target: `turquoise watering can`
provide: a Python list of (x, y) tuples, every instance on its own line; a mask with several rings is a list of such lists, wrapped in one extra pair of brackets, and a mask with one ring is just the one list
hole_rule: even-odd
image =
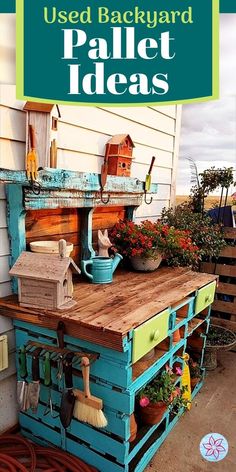
[[(81, 260), (81, 266), (82, 272), (93, 282), (91, 283), (102, 284), (111, 283), (113, 278), (113, 274), (119, 263), (123, 258), (120, 254), (116, 253), (114, 259), (110, 258), (111, 257), (95, 256), (88, 260)], [(86, 267), (91, 265), (91, 272), (87, 272)]]

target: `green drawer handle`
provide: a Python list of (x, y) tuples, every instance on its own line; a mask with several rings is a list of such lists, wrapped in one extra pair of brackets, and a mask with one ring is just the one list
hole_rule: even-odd
[(206, 303), (211, 300), (211, 296), (209, 295), (208, 294), (205, 298), (205, 303)]
[(157, 329), (153, 331), (150, 336), (150, 340), (153, 341), (157, 341), (160, 335), (160, 331)]

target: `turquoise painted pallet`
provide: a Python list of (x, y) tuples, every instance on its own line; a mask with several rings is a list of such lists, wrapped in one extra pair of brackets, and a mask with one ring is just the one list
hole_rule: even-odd
[[(125, 339), (122, 352), (115, 351), (83, 340), (65, 336), (65, 346), (71, 350), (80, 350), (98, 354), (98, 358), (91, 366), (91, 390), (94, 395), (102, 398), (104, 405), (104, 412), (108, 420), (108, 425), (103, 431), (80, 422), (74, 418), (66, 431), (62, 426), (59, 417), (53, 418), (49, 415), (44, 414), (48, 399), (49, 392), (47, 387), (41, 386), (38, 411), (36, 415), (30, 410), (20, 414), (20, 423), (23, 434), (45, 444), (51, 443), (76, 455), (97, 468), (102, 472), (142, 472), (176, 423), (183, 412), (179, 412), (178, 416), (173, 416), (168, 410), (159, 424), (145, 429), (137, 441), (129, 444), (130, 430), (130, 416), (135, 408), (135, 399), (138, 392), (142, 387), (152, 380), (167, 362), (172, 367), (176, 364), (183, 366), (182, 356), (185, 351), (190, 333), (202, 327), (202, 333), (197, 335), (202, 338), (201, 366), (206, 339), (206, 335), (209, 325), (210, 307), (201, 319), (197, 317), (198, 322), (194, 329), (189, 330), (189, 323), (195, 317), (194, 310), (194, 297), (191, 297), (181, 305), (186, 306), (187, 316), (182, 319), (180, 325), (184, 337), (177, 343), (173, 343), (173, 333), (176, 328), (175, 314), (179, 307), (175, 309), (168, 333), (169, 349), (137, 378), (132, 380), (132, 331)], [(36, 341), (43, 344), (57, 345), (57, 334), (52, 330), (21, 321), (15, 321), (17, 348), (31, 341)], [(58, 414), (64, 385), (63, 378), (58, 384), (57, 375), (57, 365), (52, 365), (52, 385), (51, 389), (54, 415)], [(83, 384), (79, 365), (74, 365), (73, 376), (73, 382), (75, 387), (82, 389)], [(202, 368), (202, 378), (192, 393), (193, 399), (202, 386), (205, 372)], [(28, 371), (30, 374), (32, 357), (28, 353), (27, 358)], [(43, 382), (43, 367), (41, 358), (40, 363), (40, 377)], [(176, 386), (182, 380), (176, 379)], [(32, 380), (29, 374), (28, 381)]]

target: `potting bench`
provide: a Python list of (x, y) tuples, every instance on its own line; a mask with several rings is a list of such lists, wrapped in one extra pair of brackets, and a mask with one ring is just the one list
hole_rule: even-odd
[[(48, 388), (43, 385), (44, 374), (42, 363), (40, 369), (41, 387), (38, 411), (35, 415), (31, 410), (20, 413), (19, 418), (22, 433), (35, 441), (45, 444), (51, 443), (78, 456), (96, 467), (102, 472), (142, 472), (145, 467), (178, 420), (183, 411), (179, 411), (175, 417), (168, 409), (159, 424), (152, 426), (139, 425), (136, 439), (130, 443), (130, 416), (134, 411), (138, 414), (136, 400), (139, 390), (158, 374), (167, 362), (171, 366), (180, 365), (184, 352), (195, 349), (202, 365), (207, 330), (209, 325), (210, 307), (213, 302), (217, 276), (193, 272), (185, 268), (163, 268), (156, 272), (147, 274), (122, 271), (116, 274), (112, 284), (104, 285), (94, 285), (81, 280), (75, 286), (76, 308), (63, 312), (56, 311), (45, 311), (19, 307), (16, 294), (0, 300), (0, 314), (14, 319), (17, 351), (22, 346), (33, 345), (50, 346), (56, 350), (57, 342), (57, 329), (59, 321), (63, 321), (65, 328), (65, 348), (71, 351), (83, 351), (95, 356), (96, 360), (91, 365), (91, 390), (94, 395), (104, 400), (104, 412), (108, 420), (108, 426), (104, 429), (100, 430), (73, 419), (68, 429), (64, 430), (58, 417), (43, 416), (48, 397)], [(58, 413), (64, 382), (57, 379), (57, 363), (52, 367), (53, 379), (51, 390), (54, 409)], [(76, 388), (83, 389), (80, 367), (76, 363), (73, 368), (73, 383)], [(177, 343), (173, 342), (173, 332), (179, 327), (182, 339)], [(192, 393), (193, 398), (202, 385), (205, 370), (202, 367), (202, 377)], [(27, 355), (27, 361), (29, 382), (31, 378), (31, 356)], [(155, 347), (155, 356), (146, 360), (142, 358)]]
[[(45, 444), (51, 443), (78, 456), (96, 467), (102, 472), (141, 472), (177, 422), (183, 411), (174, 416), (168, 409), (159, 424), (149, 427), (139, 423), (136, 440), (130, 442), (130, 418), (134, 411), (138, 420), (137, 395), (141, 388), (153, 379), (167, 363), (172, 367), (183, 363), (182, 357), (185, 352), (194, 352), (201, 367), (209, 322), (210, 311), (214, 296), (217, 276), (193, 272), (185, 268), (164, 268), (148, 274), (123, 271), (116, 273), (112, 285), (93, 285), (79, 278), (74, 289), (75, 308), (61, 312), (19, 307), (17, 295), (13, 295), (0, 300), (0, 314), (14, 319), (17, 354), (17, 372), (19, 377), (18, 351), (21, 346), (43, 346), (44, 350), (58, 351), (58, 327), (63, 321), (65, 332), (64, 337), (65, 349), (75, 352), (82, 351), (95, 361), (91, 365), (91, 393), (102, 399), (108, 424), (105, 429), (100, 430), (74, 419), (65, 431), (57, 415), (44, 414), (49, 395), (49, 388), (44, 385), (43, 359), (40, 359), (40, 373), (41, 385), (39, 406), (36, 415), (29, 410), (18, 415), (22, 433), (35, 441)], [(27, 239), (26, 222), (27, 212), (57, 209), (80, 209), (80, 231), (81, 259), (88, 259), (94, 252), (92, 241), (92, 216), (96, 207), (112, 206), (123, 207), (123, 216), (132, 220), (134, 210), (141, 204), (144, 193), (144, 183), (132, 178), (109, 176), (103, 194), (100, 193), (99, 175), (74, 172), (57, 169), (43, 169), (39, 173), (40, 194), (36, 194), (26, 179), (25, 172), (0, 169), (0, 182), (7, 183), (8, 226), (11, 245), (11, 266), (26, 247)], [(52, 382), (51, 391), (54, 413), (58, 413), (64, 384), (64, 377), (57, 379), (58, 364), (52, 361)], [(78, 363), (73, 363), (73, 385), (82, 390), (82, 375)], [(32, 357), (27, 350), (27, 380), (31, 381), (31, 367)], [(202, 376), (192, 393), (193, 398), (202, 385), (205, 370), (201, 368)], [(178, 328), (182, 338), (177, 342), (173, 342), (173, 334)], [(157, 184), (151, 187), (151, 193), (157, 193)], [(151, 351), (155, 352), (153, 356), (146, 356)], [(16, 293), (16, 280), (12, 287)]]

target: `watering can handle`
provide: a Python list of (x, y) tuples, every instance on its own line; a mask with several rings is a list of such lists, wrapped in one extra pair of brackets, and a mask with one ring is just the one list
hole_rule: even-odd
[(81, 267), (82, 271), (89, 279), (93, 280), (93, 275), (88, 272), (87, 272), (86, 268), (88, 265), (92, 265), (93, 263), (93, 261), (92, 260), (88, 260), (86, 261), (82, 260), (81, 263)]

